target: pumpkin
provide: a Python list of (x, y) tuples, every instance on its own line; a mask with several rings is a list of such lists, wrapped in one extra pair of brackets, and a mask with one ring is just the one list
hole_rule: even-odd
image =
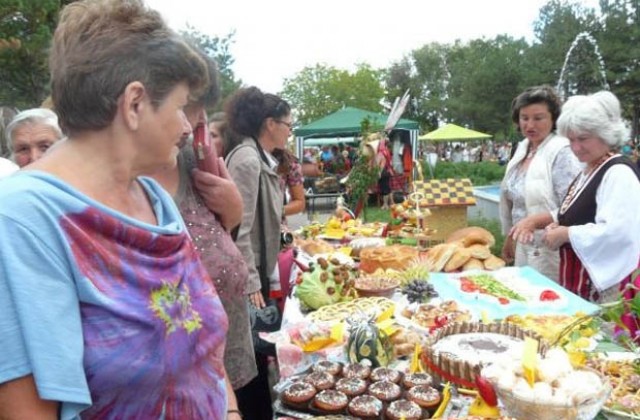
[(373, 368), (381, 366), (387, 366), (393, 353), (390, 341), (388, 335), (378, 327), (373, 316), (368, 318), (361, 316), (348, 319), (350, 335), (347, 345), (347, 355), (351, 363), (358, 363), (364, 360), (368, 360), (371, 364)]

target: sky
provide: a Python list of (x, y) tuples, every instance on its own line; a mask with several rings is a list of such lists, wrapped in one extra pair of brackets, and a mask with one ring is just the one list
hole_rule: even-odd
[[(235, 30), (230, 52), (235, 59), (233, 67), (235, 74), (246, 85), (254, 85), (266, 92), (279, 93), (285, 78), (292, 78), (305, 67), (320, 63), (351, 71), (355, 70), (357, 63), (367, 63), (376, 68), (388, 67), (413, 51), (431, 42), (450, 43), (505, 34), (533, 41), (533, 24), (539, 14), (539, 10), (549, 0), (391, 0), (383, 2), (379, 0), (229, 0), (222, 2), (207, 0), (146, 0), (149, 6), (159, 11), (175, 30), (185, 29), (187, 23), (205, 34), (223, 37)], [(595, 7), (598, 0), (581, 0), (584, 5)]]

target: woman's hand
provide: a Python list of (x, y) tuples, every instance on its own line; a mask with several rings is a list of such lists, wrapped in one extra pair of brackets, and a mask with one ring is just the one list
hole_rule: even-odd
[(266, 305), (263, 297), (261, 291), (257, 291), (257, 292), (249, 294), (249, 300), (252, 305), (258, 309), (263, 309)]
[(501, 255), (503, 260), (508, 263), (513, 263), (515, 256), (515, 242), (511, 236), (507, 236), (503, 245), (502, 251)]
[(569, 242), (569, 238), (568, 227), (558, 225), (556, 222), (547, 226), (542, 239), (544, 244), (551, 249), (555, 250), (559, 248), (564, 244)]
[(243, 211), (243, 203), (242, 198), (235, 184), (231, 178), (227, 170), (223, 160), (219, 157), (219, 164), (220, 176), (216, 176), (207, 172), (194, 169), (192, 173), (195, 188), (202, 198), (207, 208), (217, 215), (220, 219), (221, 223), (225, 229), (230, 230), (239, 225), (242, 219)]
[(536, 228), (536, 225), (532, 217), (526, 217), (514, 225), (509, 232), (508, 236), (513, 238), (513, 240), (524, 244), (531, 244), (534, 240), (534, 232)]

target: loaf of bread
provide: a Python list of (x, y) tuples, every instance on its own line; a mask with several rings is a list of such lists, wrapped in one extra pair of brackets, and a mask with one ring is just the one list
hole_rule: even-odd
[(459, 248), (452, 254), (451, 258), (447, 262), (444, 267), (444, 272), (451, 272), (455, 271), (464, 266), (464, 265), (471, 257), (471, 253), (468, 248)]
[(495, 239), (489, 231), (480, 227), (468, 227), (466, 228), (460, 229), (454, 232), (447, 238), (446, 243), (460, 242), (465, 248), (475, 244), (482, 244), (490, 247), (495, 244)]
[(481, 244), (477, 243), (477, 244), (470, 245), (470, 246), (466, 248), (468, 249), (472, 257), (480, 260), (484, 260), (490, 257), (491, 256), (491, 252), (488, 246), (486, 245)]
[(471, 257), (462, 267), (463, 272), (464, 271), (473, 270), (484, 270), (484, 265), (482, 260), (475, 258)]
[(392, 269), (402, 271), (406, 269), (414, 259), (418, 257), (418, 250), (414, 247), (403, 245), (392, 245), (375, 248), (365, 248), (360, 253), (360, 270), (369, 273), (373, 273), (379, 269)]
[(505, 261), (498, 257), (491, 255), (491, 256), (483, 261), (484, 268), (487, 270), (496, 270), (505, 266), (506, 265)]
[(461, 246), (456, 243), (451, 243), (449, 244), (445, 243), (434, 246), (430, 249), (427, 255), (428, 259), (430, 262), (430, 271), (437, 272), (441, 272), (444, 268), (447, 263), (452, 256)]

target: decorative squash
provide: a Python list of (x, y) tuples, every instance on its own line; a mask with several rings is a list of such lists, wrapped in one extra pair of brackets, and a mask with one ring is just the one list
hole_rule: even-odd
[(387, 366), (393, 353), (391, 344), (388, 335), (382, 330), (378, 326), (375, 322), (375, 317), (370, 317), (359, 316), (348, 318), (350, 333), (347, 345), (347, 354), (350, 362), (357, 363), (367, 359), (371, 364), (373, 368), (381, 366)]

